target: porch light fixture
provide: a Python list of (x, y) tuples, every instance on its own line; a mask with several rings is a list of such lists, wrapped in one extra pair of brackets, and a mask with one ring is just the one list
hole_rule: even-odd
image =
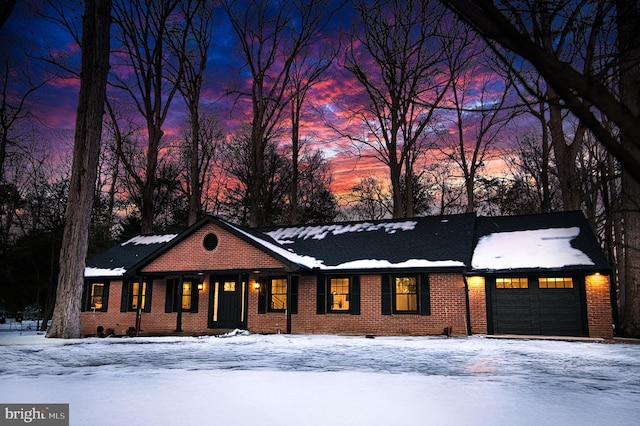
[(254, 281), (253, 286), (254, 290), (259, 290), (260, 288), (260, 283), (256, 281)]
[(204, 283), (199, 283), (197, 286), (198, 290), (200, 291), (204, 290)]

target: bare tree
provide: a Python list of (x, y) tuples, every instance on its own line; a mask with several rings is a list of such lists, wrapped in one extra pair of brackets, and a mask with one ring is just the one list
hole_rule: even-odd
[(266, 210), (261, 205), (266, 198), (266, 184), (264, 180), (265, 152), (267, 145), (278, 131), (285, 111), (296, 93), (291, 90), (292, 69), (297, 60), (320, 39), (323, 30), (331, 18), (332, 12), (322, 0), (298, 0), (283, 2), (223, 0), (222, 4), (230, 20), (237, 37), (246, 68), (251, 76), (251, 83), (249, 88), (240, 87), (228, 90), (228, 94), (251, 100), (251, 142), (250, 146), (251, 172), (249, 179), (249, 226), (256, 226), (268, 224), (263, 214)]
[[(114, 77), (111, 85), (127, 94), (146, 123), (146, 162), (143, 175), (136, 169), (141, 187), (140, 209), (142, 233), (149, 233), (153, 231), (154, 208), (159, 150), (164, 133), (163, 126), (182, 77), (184, 71), (185, 47), (188, 31), (188, 24), (184, 17), (180, 17), (179, 0), (148, 0), (132, 2), (121, 0), (115, 0), (113, 9), (116, 45), (116, 58), (122, 58), (125, 62), (113, 64), (118, 72), (111, 73)], [(122, 164), (131, 163), (131, 158), (121, 156)], [(170, 39), (172, 48), (169, 50)]]
[(291, 76), (291, 125), (292, 157), (292, 183), (290, 193), (290, 223), (294, 224), (299, 222), (298, 198), (300, 166), (299, 161), (302, 144), (300, 137), (300, 129), (303, 107), (308, 93), (311, 88), (322, 80), (322, 76), (331, 65), (337, 54), (337, 50), (332, 49), (331, 45), (326, 41), (318, 48), (306, 47), (292, 65)]
[(467, 199), (466, 213), (470, 213), (476, 210), (475, 189), (482, 169), (495, 153), (496, 145), (512, 118), (518, 114), (518, 110), (507, 104), (512, 91), (513, 79), (509, 74), (499, 78), (490, 67), (477, 65), (488, 61), (486, 52), (471, 43), (472, 37), (467, 33), (466, 42), (454, 49), (446, 49), (447, 61), (451, 78), (451, 103), (454, 114), (452, 126), (444, 131), (445, 147), (440, 149), (456, 165), (462, 173)]
[(111, 9), (111, 0), (97, 0), (85, 4), (81, 50), (82, 50), (80, 92), (77, 112), (72, 171), (60, 259), (60, 268), (55, 306), (51, 326), (46, 337), (65, 338), (77, 338), (83, 336), (80, 320), (80, 309), (91, 212), (94, 197), (102, 128), (102, 120), (106, 95), (106, 87), (109, 69)]
[[(444, 3), (473, 26), (482, 36), (517, 54), (528, 61), (538, 70), (564, 103), (618, 160), (633, 178), (640, 181), (640, 159), (632, 155), (635, 148), (618, 142), (617, 131), (624, 135), (626, 139), (636, 146), (640, 145), (640, 121), (616, 95), (609, 85), (593, 79), (592, 75), (577, 70), (571, 64), (564, 62), (547, 52), (524, 32), (514, 22), (525, 18), (516, 13), (512, 16), (505, 10), (501, 9), (491, 0), (446, 0)], [(610, 121), (615, 124), (617, 130), (613, 132), (603, 124), (597, 111), (607, 116)], [(627, 17), (631, 24), (639, 22), (638, 16), (632, 10)], [(584, 7), (592, 3), (600, 3), (600, 0), (579, 3)], [(621, 0), (616, 7), (625, 6), (627, 2)]]
[(187, 37), (186, 46), (181, 38), (170, 39), (170, 45), (176, 57), (184, 54), (183, 75), (177, 74), (175, 83), (187, 105), (190, 128), (189, 154), (187, 158), (189, 182), (187, 195), (189, 200), (188, 225), (196, 222), (201, 213), (202, 207), (202, 188), (200, 178), (200, 164), (202, 160), (200, 151), (201, 121), (201, 115), (199, 110), (203, 79), (203, 75), (206, 67), (213, 26), (213, 3), (202, 0), (188, 0), (181, 4), (182, 14), (187, 22)]
[[(631, 170), (625, 169), (622, 175), (622, 205), (624, 229), (623, 249), (624, 257), (624, 268), (623, 297), (621, 301), (621, 332), (626, 335), (640, 337), (640, 179), (634, 176)], [(638, 124), (640, 115), (640, 39), (637, 32), (640, 24), (640, 6), (635, 2), (618, 0), (615, 2), (617, 9), (617, 17), (619, 64), (619, 87), (620, 101), (636, 119), (635, 123)], [(640, 140), (621, 130), (620, 140), (622, 146), (629, 150), (632, 159), (640, 163)]]
[[(220, 180), (221, 176), (221, 167), (219, 163), (225, 136), (223, 128), (215, 115), (206, 113), (199, 113), (198, 126), (191, 125), (189, 130), (184, 132), (186, 144), (180, 150), (181, 163), (185, 166), (183, 184), (183, 190), (190, 201), (189, 205), (188, 224), (204, 211), (210, 213), (215, 212), (221, 200), (219, 200), (223, 186)], [(198, 136), (194, 137), (191, 132), (198, 130)], [(193, 197), (198, 197), (198, 202), (191, 201)], [(202, 200), (207, 201), (204, 205)]]
[(561, 209), (560, 191), (559, 184), (555, 175), (555, 164), (550, 154), (550, 148), (546, 136), (545, 128), (543, 125), (541, 135), (537, 135), (532, 130), (519, 135), (509, 149), (502, 154), (508, 168), (513, 184), (521, 189), (521, 201), (535, 207), (526, 212), (522, 211), (520, 213), (547, 213)]
[[(618, 0), (612, 2), (600, 0), (578, 2), (539, 2), (560, 8), (565, 3), (574, 5), (573, 11), (563, 17), (569, 24), (584, 25), (584, 21), (577, 20), (581, 16), (601, 16), (601, 20), (591, 20), (591, 33), (595, 38), (608, 30), (604, 16), (599, 11), (610, 10), (616, 33), (610, 36), (616, 41), (612, 65), (617, 71), (617, 80), (612, 81), (603, 71), (595, 75), (592, 68), (581, 69), (579, 64), (564, 62), (549, 52), (527, 33), (520, 26), (530, 18), (520, 9), (509, 7), (511, 2), (496, 3), (488, 0), (446, 0), (447, 5), (471, 24), (487, 40), (513, 52), (530, 62), (544, 78), (566, 107), (581, 120), (582, 125), (589, 129), (623, 167), (622, 179), (624, 238), (622, 244), (624, 255), (618, 258), (624, 261), (620, 284), (621, 288), (621, 332), (626, 335), (640, 336), (640, 224), (640, 98), (640, 40), (637, 35), (640, 18), (637, 2)], [(583, 58), (590, 53), (585, 50)]]
[(441, 65), (444, 46), (455, 38), (443, 33), (443, 27), (452, 23), (444, 17), (444, 10), (433, 1), (399, 0), (371, 2), (360, 0), (353, 2), (363, 24), (352, 37), (345, 56), (345, 67), (355, 77), (365, 94), (360, 106), (352, 108), (350, 114), (363, 125), (363, 136), (355, 135), (352, 131), (344, 132), (356, 145), (373, 153), (376, 158), (388, 167), (393, 199), (393, 217), (404, 217), (403, 197), (411, 215), (412, 194), (402, 194), (400, 186), (401, 174), (405, 173), (408, 182), (412, 182), (412, 169), (417, 144), (424, 140), (423, 133), (429, 124), (450, 83), (446, 74), (442, 72)]

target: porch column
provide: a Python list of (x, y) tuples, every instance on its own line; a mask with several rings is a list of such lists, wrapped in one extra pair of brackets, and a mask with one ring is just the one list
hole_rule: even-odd
[(178, 287), (177, 295), (178, 299), (177, 307), (176, 332), (182, 332), (182, 308), (183, 290), (184, 276), (181, 274), (179, 277), (177, 285)]
[(138, 282), (137, 306), (136, 313), (136, 336), (138, 336), (141, 328), (142, 307), (143, 301), (143, 291), (144, 281), (145, 277), (141, 276), (137, 276), (136, 278)]
[(292, 329), (291, 325), (292, 313), (291, 315), (292, 292), (292, 274), (287, 272), (287, 290), (286, 313), (286, 334), (291, 334)]

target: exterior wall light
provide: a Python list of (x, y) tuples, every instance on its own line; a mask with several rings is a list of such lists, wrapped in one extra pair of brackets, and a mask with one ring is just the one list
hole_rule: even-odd
[(483, 276), (469, 276), (471, 277), (467, 277), (467, 282), (469, 287), (478, 288), (484, 287), (485, 284), (485, 280)]
[(260, 283), (256, 281), (254, 281), (253, 286), (254, 290), (259, 290), (260, 288)]
[(199, 283), (197, 286), (198, 290), (200, 291), (204, 290), (204, 283)]

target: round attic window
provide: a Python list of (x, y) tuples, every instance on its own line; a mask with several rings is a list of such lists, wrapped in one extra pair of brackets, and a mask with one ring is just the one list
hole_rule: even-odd
[(205, 236), (203, 241), (203, 245), (206, 250), (211, 251), (215, 249), (217, 247), (218, 243), (218, 239), (216, 235), (212, 233), (210, 233)]

